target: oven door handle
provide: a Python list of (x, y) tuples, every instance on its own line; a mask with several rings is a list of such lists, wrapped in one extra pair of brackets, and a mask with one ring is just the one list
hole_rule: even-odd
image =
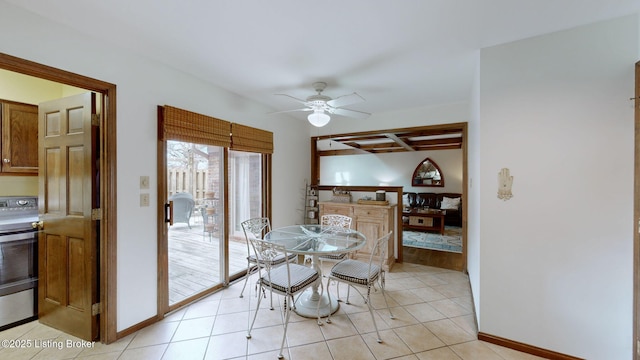
[(38, 232), (33, 230), (24, 231), (13, 233), (0, 235), (0, 244), (3, 244), (11, 242), (28, 240), (33, 241), (37, 238)]

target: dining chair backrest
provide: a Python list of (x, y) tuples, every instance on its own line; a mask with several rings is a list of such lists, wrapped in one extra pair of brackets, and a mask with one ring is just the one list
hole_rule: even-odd
[[(334, 228), (339, 229), (351, 229), (352, 221), (351, 217), (339, 214), (323, 214), (320, 219), (320, 223), (322, 226)], [(333, 262), (340, 261), (348, 257), (348, 253), (337, 254), (325, 255), (319, 256), (320, 263), (322, 264), (324, 260)], [(305, 262), (313, 260), (311, 259), (313, 258), (309, 255), (305, 255)]]
[(389, 232), (389, 233), (382, 237), (376, 240), (375, 244), (371, 250), (369, 261), (369, 268), (368, 273), (371, 277), (375, 271), (384, 271), (383, 266), (388, 253), (388, 243), (393, 232)]
[[(271, 231), (270, 220), (266, 217), (261, 217), (259, 218), (252, 218), (241, 223), (246, 239), (249, 240), (250, 237), (261, 239), (266, 233)], [(246, 245), (249, 246), (249, 244)]]
[(325, 226), (329, 226), (341, 228), (350, 229), (352, 224), (352, 218), (348, 216), (337, 214), (326, 214), (321, 216), (320, 224)]
[[(250, 238), (249, 242), (253, 251), (253, 255), (257, 258), (262, 260), (263, 266), (258, 267), (259, 278), (263, 278), (262, 270), (266, 271), (266, 276), (270, 277), (271, 270), (276, 267), (282, 265), (286, 265), (287, 280), (288, 288), (290, 288), (290, 281), (291, 277), (290, 272), (289, 262), (281, 260), (287, 257), (287, 251), (282, 245), (256, 238)], [(289, 291), (285, 290), (282, 293), (289, 295)]]
[(250, 239), (262, 239), (267, 232), (271, 231), (271, 227), (269, 219), (266, 217), (260, 217), (258, 218), (253, 218), (243, 221), (241, 224), (245, 237), (247, 249), (247, 271), (245, 277), (245, 282), (239, 297), (242, 298), (250, 275), (256, 271), (256, 267), (253, 265), (257, 265), (257, 271), (264, 265), (260, 257), (254, 256), (251, 246)]

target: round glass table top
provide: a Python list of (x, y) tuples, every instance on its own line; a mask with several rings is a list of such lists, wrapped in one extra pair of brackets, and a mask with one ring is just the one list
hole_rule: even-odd
[(274, 229), (265, 235), (264, 240), (282, 245), (289, 251), (293, 253), (314, 255), (337, 254), (354, 251), (363, 247), (366, 243), (366, 238), (362, 233), (355, 230), (315, 224), (308, 224), (304, 225), (296, 225), (283, 227)]

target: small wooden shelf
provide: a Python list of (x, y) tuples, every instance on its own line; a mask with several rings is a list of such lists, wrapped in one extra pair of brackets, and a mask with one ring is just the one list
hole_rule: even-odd
[(309, 184), (308, 183), (305, 187), (304, 212), (303, 216), (304, 218), (304, 224), (319, 224), (319, 214), (318, 191), (317, 186)]

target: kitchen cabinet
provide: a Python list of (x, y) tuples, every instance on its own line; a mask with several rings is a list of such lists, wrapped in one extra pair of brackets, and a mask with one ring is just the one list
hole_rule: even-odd
[[(396, 205), (365, 205), (353, 203), (319, 202), (320, 216), (327, 214), (341, 214), (352, 218), (352, 228), (364, 234), (367, 239), (367, 244), (362, 248), (352, 254), (352, 258), (368, 262), (374, 245), (376, 240), (385, 235), (390, 231), (394, 230), (394, 219)], [(395, 251), (397, 235), (394, 232), (388, 244), (387, 257), (384, 261), (384, 268), (387, 270), (391, 268), (395, 262)]]
[(34, 105), (1, 100), (0, 101), (1, 110), (0, 115), (1, 124), (0, 131), (1, 135), (0, 142), (1, 156), (0, 173), (14, 175), (38, 175), (38, 107)]

